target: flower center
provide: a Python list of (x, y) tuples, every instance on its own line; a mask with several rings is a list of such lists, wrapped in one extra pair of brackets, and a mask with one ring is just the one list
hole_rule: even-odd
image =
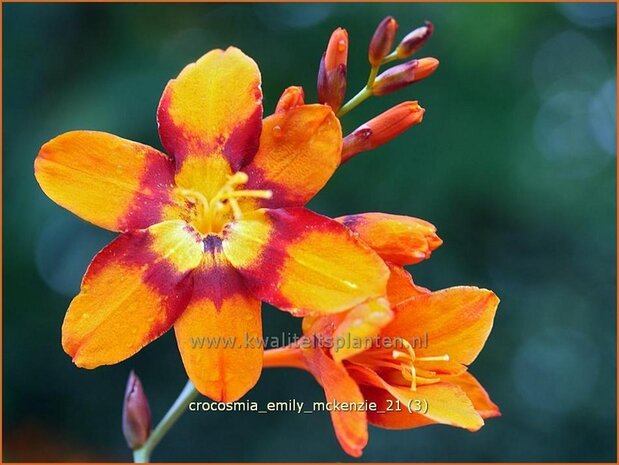
[(365, 365), (371, 368), (384, 369), (394, 369), (399, 371), (404, 379), (410, 382), (410, 390), (416, 391), (418, 385), (424, 385), (437, 383), (441, 381), (436, 372), (415, 366), (415, 362), (445, 362), (450, 360), (449, 355), (417, 357), (414, 349), (410, 342), (403, 338), (395, 338), (405, 351), (386, 349), (370, 349), (358, 355), (351, 358), (351, 361)]
[(271, 190), (251, 190), (239, 189), (239, 187), (247, 183), (249, 177), (243, 172), (237, 172), (228, 177), (223, 186), (210, 198), (197, 190), (178, 187), (177, 191), (185, 202), (192, 206), (192, 213), (189, 221), (201, 234), (220, 233), (225, 224), (232, 220), (237, 220), (243, 217), (243, 210), (242, 202), (246, 199), (269, 199), (273, 196)]

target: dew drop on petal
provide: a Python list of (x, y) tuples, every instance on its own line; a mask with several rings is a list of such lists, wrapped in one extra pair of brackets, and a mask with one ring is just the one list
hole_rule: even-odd
[(277, 125), (272, 128), (273, 136), (276, 138), (280, 138), (282, 135), (282, 131), (283, 133), (281, 126)]

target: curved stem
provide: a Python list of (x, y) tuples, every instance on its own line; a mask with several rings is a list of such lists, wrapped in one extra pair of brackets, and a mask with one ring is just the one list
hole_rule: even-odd
[(133, 451), (134, 463), (146, 463), (150, 461), (150, 455), (154, 449), (169, 430), (186, 410), (188, 406), (199, 394), (192, 383), (188, 381), (176, 400), (163, 418), (155, 428), (143, 446)]
[(373, 66), (370, 71), (370, 72), (366, 86), (367, 89), (371, 89), (378, 74), (379, 68), (379, 66)]
[(337, 117), (341, 117), (353, 109), (372, 95), (371, 90), (366, 86), (344, 105), (340, 109), (336, 114)]
[(367, 82), (364, 88), (360, 91), (351, 99), (345, 104), (344, 104), (336, 114), (337, 117), (341, 117), (353, 109), (372, 95), (372, 89), (379, 70), (379, 66), (372, 66)]
[[(147, 441), (140, 448), (133, 450), (133, 458), (135, 463), (149, 463), (151, 454), (155, 448), (185, 411), (189, 405), (199, 394), (190, 380), (188, 381), (176, 400), (165, 415), (152, 432)], [(292, 345), (290, 346), (264, 351), (264, 368), (287, 367), (305, 369), (307, 368), (301, 351), (298, 347)]]
[(399, 58), (397, 52), (397, 50), (394, 51), (386, 56), (383, 60), (381, 64), (382, 65), (387, 64), (398, 59)]

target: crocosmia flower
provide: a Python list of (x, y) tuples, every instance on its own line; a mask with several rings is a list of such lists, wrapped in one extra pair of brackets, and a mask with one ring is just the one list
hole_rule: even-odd
[(427, 257), (440, 243), (433, 226), (424, 221), (395, 215), (366, 214), (340, 218), (389, 263), (391, 274), (388, 284), (387, 301), (379, 298), (338, 314), (306, 317), (303, 322), (303, 332), (307, 338), (299, 344), (266, 352), (265, 361), (266, 366), (291, 366), (305, 369), (312, 373), (324, 389), (327, 401), (345, 403), (347, 411), (334, 409), (331, 414), (337, 438), (345, 451), (352, 456), (360, 456), (368, 440), (368, 422), (376, 426), (392, 429), (404, 429), (439, 423), (475, 431), (483, 426), (484, 420), (501, 414), (479, 382), (466, 370), (482, 349), (490, 332), (499, 300), (493, 292), (475, 287), (455, 287), (435, 292), (416, 285), (402, 265), (416, 263)]
[[(301, 93), (279, 106), (275, 114), (263, 120), (261, 77), (256, 63), (236, 48), (211, 51), (185, 69), (165, 87), (157, 112), (160, 139), (166, 152), (103, 132), (77, 131), (63, 134), (43, 145), (35, 164), (35, 175), (44, 192), (55, 202), (93, 224), (122, 234), (96, 255), (85, 274), (79, 295), (72, 300), (62, 327), (62, 346), (78, 366), (88, 368), (121, 362), (173, 327), (186, 371), (199, 391), (215, 400), (231, 401), (240, 397), (256, 383), (262, 368), (262, 345), (244, 342), (261, 338), (261, 300), (290, 311), (300, 308), (316, 314), (338, 312), (384, 295), (389, 271), (379, 256), (340, 223), (314, 213), (303, 207), (324, 185), (341, 162), (342, 135), (339, 121), (327, 105), (303, 105)], [(198, 348), (191, 342), (200, 337), (210, 338), (210, 343)], [(212, 342), (215, 337), (236, 338), (232, 345)]]

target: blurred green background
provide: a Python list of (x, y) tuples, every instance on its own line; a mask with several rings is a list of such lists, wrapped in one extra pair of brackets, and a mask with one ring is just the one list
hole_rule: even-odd
[[(439, 58), (442, 64), (432, 77), (397, 94), (368, 101), (342, 120), (346, 132), (399, 101), (417, 99), (427, 110), (425, 120), (398, 139), (343, 166), (310, 206), (331, 216), (366, 211), (381, 211), (418, 216), (436, 224), (445, 243), (432, 257), (412, 270), (417, 282), (434, 289), (467, 283), (493, 289), (502, 299), (492, 335), (472, 369), (504, 412), (477, 433), (441, 426), (405, 431), (371, 430), (363, 461), (616, 461), (616, 59), (615, 4), (5, 4), (3, 8), (4, 60), (3, 193), (4, 197), (3, 440), (5, 461), (130, 460), (120, 429), (121, 402), (128, 372), (135, 367), (150, 399), (155, 421), (161, 418), (186, 381), (173, 336), (169, 333), (123, 364), (90, 371), (75, 368), (60, 346), (60, 329), (65, 311), (92, 256), (115, 236), (83, 222), (48, 200), (33, 178), (33, 161), (42, 143), (72, 129), (99, 129), (160, 148), (154, 114), (163, 87), (182, 67), (212, 48), (237, 45), (256, 60), (262, 71), (266, 114), (272, 111), (281, 91), (288, 85), (303, 85), (308, 101), (314, 102), (316, 68), (331, 31), (341, 25), (350, 33), (349, 95), (365, 83), (367, 45), (376, 24), (387, 14), (398, 18), (401, 36), (429, 18), (437, 30), (422, 54)], [(337, 444), (328, 415), (187, 413), (156, 450), (154, 461), (349, 461)], [(321, 401), (323, 392), (308, 374), (291, 370), (267, 370), (247, 399)], [(271, 308), (264, 308), (265, 335), (299, 331), (299, 321)]]

